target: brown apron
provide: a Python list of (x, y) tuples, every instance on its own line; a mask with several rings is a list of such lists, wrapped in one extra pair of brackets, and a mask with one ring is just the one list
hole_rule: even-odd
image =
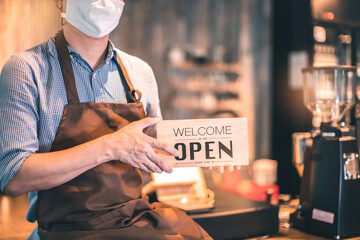
[[(142, 239), (146, 240), (157, 239), (212, 239), (205, 231), (182, 211), (160, 203), (149, 204), (148, 198), (141, 193), (142, 179), (139, 169), (118, 161), (110, 161), (87, 171), (67, 183), (48, 190), (39, 191), (36, 212), (39, 228), (40, 239), (62, 240), (69, 239)], [(74, 76), (66, 41), (61, 30), (55, 37), (55, 41), (66, 89), (69, 104), (64, 107), (64, 112), (58, 128), (51, 151), (63, 150), (92, 140), (104, 135), (114, 132), (132, 122), (145, 117), (143, 106), (137, 97), (121, 59), (118, 56), (119, 68), (124, 86), (128, 103), (123, 104), (115, 103), (80, 103), (76, 88)]]

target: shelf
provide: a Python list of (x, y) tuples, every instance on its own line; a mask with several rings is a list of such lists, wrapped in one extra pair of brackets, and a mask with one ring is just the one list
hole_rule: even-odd
[(181, 108), (184, 110), (204, 112), (208, 113), (212, 112), (223, 111), (233, 111), (238, 113), (242, 107), (242, 103), (239, 99), (219, 100), (217, 101), (209, 98), (208, 100), (195, 97), (191, 97), (183, 98), (178, 97), (173, 99), (170, 105), (177, 109)]
[(238, 93), (240, 88), (240, 81), (241, 80), (228, 82), (229, 81), (219, 81), (213, 80), (210, 78), (191, 78), (189, 77), (185, 79), (180, 77), (172, 77), (174, 78), (170, 78), (170, 82), (175, 90), (177, 91), (184, 92), (184, 91), (191, 92), (212, 92), (216, 94), (224, 93), (229, 92), (234, 93)]
[(239, 75), (241, 71), (241, 67), (240, 63), (236, 62), (237, 63), (228, 63), (230, 64), (222, 63), (210, 63), (198, 64), (190, 62), (184, 62), (183, 64), (177, 65), (170, 65), (169, 68), (171, 70), (175, 70), (188, 71), (193, 72), (191, 71), (202, 72), (216, 72), (227, 73), (231, 73)]
[(241, 68), (240, 63), (222, 64), (208, 63), (202, 64), (198, 64), (190, 62), (184, 62), (183, 64), (170, 66), (167, 73), (170, 87), (172, 88), (171, 98), (169, 100), (169, 111), (164, 114), (170, 119), (224, 117), (241, 117), (244, 111), (244, 104), (242, 100), (242, 87), (243, 83), (240, 74)]

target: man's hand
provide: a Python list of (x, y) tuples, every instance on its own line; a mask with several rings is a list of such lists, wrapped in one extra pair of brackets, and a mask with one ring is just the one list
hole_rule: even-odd
[(237, 170), (240, 170), (241, 168), (241, 166), (239, 165), (234, 166), (230, 165), (228, 166), (221, 166), (209, 167), (207, 168), (211, 170), (213, 169), (220, 173), (224, 173), (224, 169), (227, 172), (233, 172), (234, 168)]
[(143, 129), (157, 123), (160, 120), (156, 118), (146, 118), (141, 120), (133, 122), (117, 131), (108, 135), (109, 139), (105, 142), (110, 145), (110, 153), (114, 160), (118, 160), (122, 162), (127, 163), (133, 166), (141, 169), (147, 172), (153, 172), (160, 173), (164, 171), (168, 173), (172, 173), (172, 168), (167, 165), (155, 152), (155, 148), (166, 152), (174, 156), (178, 156), (179, 152), (174, 148), (164, 142), (161, 142), (143, 133)]

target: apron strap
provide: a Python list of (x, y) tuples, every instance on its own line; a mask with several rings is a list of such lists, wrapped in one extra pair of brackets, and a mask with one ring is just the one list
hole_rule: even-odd
[(62, 73), (65, 85), (67, 95), (68, 103), (69, 104), (73, 104), (80, 103), (75, 82), (74, 74), (69, 52), (67, 42), (64, 36), (63, 30), (61, 30), (56, 34), (55, 39), (55, 43), (58, 55)]
[[(69, 52), (68, 48), (68, 44), (64, 36), (63, 30), (60, 30), (55, 36), (55, 43), (58, 54), (61, 69), (65, 85), (68, 101), (69, 104), (73, 104), (80, 103), (76, 86), (74, 74)], [(120, 67), (119, 72), (122, 79), (125, 79), (125, 83), (123, 80), (123, 83), (128, 104), (129, 103), (140, 102), (141, 96), (141, 91), (135, 90), (130, 80), (129, 76), (123, 63), (121, 59), (117, 53), (117, 59)]]
[(141, 92), (138, 90), (134, 89), (134, 88), (130, 80), (130, 78), (124, 65), (119, 55), (119, 53), (117, 53), (117, 60), (119, 64), (120, 68), (121, 71), (119, 71), (126, 82), (124, 85), (126, 96), (128, 102), (140, 102), (141, 96)]

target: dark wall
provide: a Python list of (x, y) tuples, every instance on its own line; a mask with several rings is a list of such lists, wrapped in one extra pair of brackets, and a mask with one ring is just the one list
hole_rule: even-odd
[(274, 0), (274, 23), (273, 34), (274, 38), (273, 45), (273, 70), (274, 88), (273, 97), (272, 152), (272, 158), (278, 160), (278, 183), (282, 193), (298, 194), (300, 185), (300, 180), (295, 168), (292, 164), (292, 133), (308, 131), (311, 127), (311, 114), (305, 107), (303, 103), (302, 90), (291, 90), (288, 83), (289, 67), (288, 59), (291, 52), (304, 50), (310, 52), (312, 47), (312, 33), (311, 21), (310, 0)]

